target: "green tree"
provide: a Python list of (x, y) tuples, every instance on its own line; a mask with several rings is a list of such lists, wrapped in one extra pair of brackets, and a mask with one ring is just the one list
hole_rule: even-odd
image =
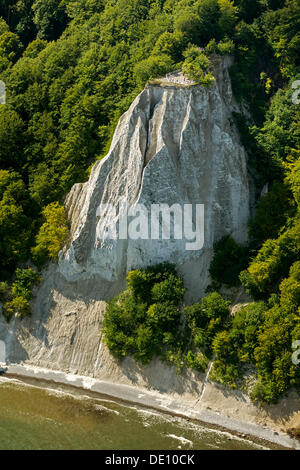
[(13, 316), (15, 316), (22, 319), (23, 318), (30, 315), (30, 305), (28, 301), (28, 300), (21, 296), (20, 297), (16, 297), (12, 300), (8, 302), (5, 303), (3, 307), (3, 313), (8, 322), (9, 321), (10, 321)]
[(60, 0), (34, 0), (32, 7), (34, 14), (33, 20), (38, 32), (38, 38), (46, 38), (49, 40), (57, 39), (63, 31), (67, 23), (67, 16), (65, 12), (65, 2)]
[(172, 71), (174, 66), (172, 60), (167, 54), (162, 54), (158, 56), (152, 56), (142, 61), (135, 65), (134, 70), (134, 76), (137, 82), (140, 86), (144, 86), (144, 85), (148, 80), (162, 77), (165, 74)]
[(218, 0), (218, 4), (220, 11), (219, 25), (222, 32), (226, 34), (231, 33), (237, 21), (238, 12), (238, 8), (235, 6), (233, 1), (229, 0)]
[(19, 174), (5, 170), (0, 170), (0, 257), (1, 261), (0, 266), (0, 271), (3, 276), (7, 276), (7, 270), (14, 268), (16, 262), (25, 261), (29, 254), (29, 242), (31, 234), (30, 219), (26, 214), (28, 211), (28, 194), (25, 185), (21, 179)]
[(295, 209), (289, 188), (276, 180), (270, 190), (259, 202), (254, 219), (249, 222), (249, 234), (258, 246), (261, 246), (263, 241), (269, 238), (275, 238), (280, 230), (286, 223), (289, 217), (293, 216), (295, 212)]
[(182, 68), (183, 73), (190, 79), (203, 86), (209, 86), (213, 83), (215, 79), (210, 71), (211, 65), (209, 58), (195, 46), (190, 46), (183, 54), (185, 58)]
[(200, 23), (198, 33), (198, 38), (196, 44), (202, 46), (208, 43), (210, 39), (214, 38), (217, 40), (221, 40), (222, 33), (220, 30), (219, 19), (220, 21), (220, 11), (219, 6), (217, 0), (198, 0), (195, 5), (197, 10), (197, 13), (200, 19)]
[(11, 66), (17, 59), (20, 55), (22, 48), (22, 44), (21, 44), (17, 35), (9, 31), (4, 31), (0, 36), (0, 72), (3, 72), (7, 68)]
[(216, 281), (221, 284), (226, 284), (230, 286), (235, 286), (239, 285), (239, 273), (248, 265), (248, 248), (238, 244), (231, 236), (227, 236), (218, 241), (214, 246), (214, 256), (209, 269), (210, 275), (213, 281)]
[(66, 242), (68, 234), (68, 225), (64, 207), (59, 205), (60, 204), (56, 202), (48, 205), (43, 211), (43, 216), (45, 220), (44, 224), (42, 225), (36, 238), (36, 245), (32, 250), (32, 255), (37, 265), (42, 266), (48, 259), (57, 260), (59, 252)]
[(165, 360), (181, 362), (182, 354), (180, 347), (181, 340), (180, 327), (181, 312), (180, 307), (185, 291), (182, 280), (178, 276), (174, 266), (169, 264), (161, 264), (142, 270), (133, 270), (127, 276), (128, 288), (108, 303), (103, 325), (106, 344), (113, 355), (120, 359), (128, 354), (132, 354), (136, 360), (144, 364), (149, 363), (155, 355)]
[(6, 22), (3, 18), (0, 17), (0, 36), (5, 33), (9, 31), (9, 28)]
[(0, 108), (0, 164), (2, 169), (8, 169), (12, 167), (16, 169), (21, 167), (24, 162), (24, 156), (23, 151), (25, 139), (24, 130), (24, 123), (18, 114), (14, 111), (2, 105)]
[(180, 33), (185, 38), (186, 42), (197, 43), (198, 39), (200, 24), (200, 19), (197, 13), (191, 8), (181, 11), (180, 13), (175, 19), (174, 23), (174, 27), (176, 34)]

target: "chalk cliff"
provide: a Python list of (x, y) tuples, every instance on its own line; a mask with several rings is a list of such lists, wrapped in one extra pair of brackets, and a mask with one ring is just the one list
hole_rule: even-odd
[[(191, 372), (189, 378), (176, 375), (175, 370), (156, 361), (146, 368), (142, 368), (129, 358), (119, 363), (112, 358), (102, 341), (101, 328), (106, 302), (126, 286), (126, 274), (129, 269), (166, 261), (174, 262), (184, 277), (188, 288), (187, 301), (196, 300), (203, 294), (208, 282), (208, 269), (212, 256), (214, 242), (226, 234), (231, 234), (242, 243), (247, 237), (246, 225), (249, 215), (249, 186), (245, 152), (232, 118), (232, 111), (238, 109), (232, 94), (229, 72), (230, 58), (225, 58), (215, 63), (216, 82), (209, 88), (172, 82), (169, 78), (148, 85), (121, 118), (115, 132), (109, 153), (105, 158), (94, 165), (88, 182), (74, 186), (66, 199), (66, 206), (71, 224), (70, 241), (61, 253), (58, 265), (50, 265), (43, 274), (43, 282), (37, 290), (31, 317), (21, 321), (14, 319), (8, 324), (0, 317), (0, 340), (5, 340), (7, 360), (13, 363), (26, 362), (34, 365), (122, 383), (153, 387), (158, 390), (197, 394), (202, 390), (202, 376)], [(129, 205), (142, 204), (148, 209), (153, 204), (204, 204), (204, 244), (201, 250), (186, 251), (186, 240), (108, 240), (100, 238), (103, 225), (113, 226), (117, 217), (109, 213), (99, 216), (99, 205), (109, 203), (116, 207), (124, 197)]]
[[(135, 100), (129, 109), (121, 118), (116, 129), (108, 155), (93, 167), (89, 182), (75, 185), (66, 199), (66, 205), (72, 225), (70, 245), (61, 254), (58, 271), (69, 281), (88, 280), (96, 276), (110, 282), (116, 282), (132, 268), (146, 266), (164, 261), (174, 262), (185, 276), (191, 298), (197, 298), (203, 294), (208, 281), (208, 268), (211, 260), (214, 241), (230, 233), (241, 243), (247, 238), (246, 226), (249, 216), (249, 186), (245, 154), (232, 118), (232, 111), (237, 108), (233, 99), (228, 69), (229, 59), (217, 61), (215, 69), (216, 81), (211, 88), (174, 84), (165, 80), (148, 86)], [(101, 218), (97, 212), (100, 205), (109, 204), (116, 209), (125, 199), (129, 207), (142, 203), (150, 215), (152, 204), (180, 204), (204, 205), (204, 244), (201, 250), (186, 250), (187, 239), (153, 240), (103, 240), (103, 226), (114, 227), (118, 217), (122, 216), (122, 208), (118, 214), (103, 210)]]

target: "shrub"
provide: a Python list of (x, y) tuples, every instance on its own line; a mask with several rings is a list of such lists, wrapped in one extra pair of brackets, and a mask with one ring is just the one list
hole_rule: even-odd
[(154, 355), (164, 356), (164, 349), (170, 347), (174, 342), (174, 335), (178, 335), (181, 313), (179, 306), (182, 301), (185, 291), (182, 280), (176, 274), (175, 266), (168, 264), (162, 264), (142, 270), (136, 270), (129, 273), (127, 278), (128, 284), (128, 289), (108, 303), (107, 309), (104, 320), (104, 330), (105, 340), (110, 350), (117, 358), (121, 358), (128, 354), (132, 354), (136, 359), (144, 364), (150, 362)]
[(211, 65), (210, 61), (206, 55), (196, 46), (190, 46), (183, 54), (185, 58), (182, 68), (182, 72), (190, 79), (203, 86), (210, 86), (215, 79), (210, 71)]
[(180, 369), (184, 365), (191, 367), (203, 372), (207, 366), (211, 355), (213, 338), (224, 326), (229, 315), (229, 302), (225, 301), (217, 292), (213, 293), (202, 301), (182, 310), (181, 306), (185, 292), (182, 279), (177, 275), (174, 265), (168, 264), (162, 264), (143, 270), (136, 270), (129, 273), (127, 279), (129, 288), (108, 303), (103, 325), (106, 344), (114, 356), (120, 359), (128, 354), (133, 355), (136, 360), (146, 364), (155, 356), (174, 364)]
[(21, 296), (17, 296), (19, 297), (16, 297), (11, 301), (4, 304), (3, 309), (3, 314), (7, 320), (8, 322), (14, 316), (16, 316), (21, 319), (29, 315), (30, 315), (30, 306), (29, 301), (25, 298)]
[(151, 79), (159, 78), (163, 76), (167, 73), (173, 71), (174, 65), (172, 59), (166, 54), (160, 54), (162, 55), (152, 56), (136, 64), (134, 68), (134, 75), (135, 79), (140, 87), (144, 86), (147, 81)]
[(154, 285), (151, 291), (151, 297), (154, 302), (157, 303), (167, 302), (175, 305), (179, 305), (182, 300), (186, 290), (181, 279), (171, 274), (167, 279)]
[(234, 53), (235, 46), (233, 41), (228, 39), (228, 40), (221, 41), (217, 43), (215, 39), (213, 39), (206, 45), (205, 49), (205, 53), (208, 54), (230, 55)]
[(215, 336), (220, 330), (224, 328), (224, 324), (229, 315), (229, 306), (230, 302), (224, 300), (218, 292), (213, 292), (199, 303), (194, 304), (184, 309), (184, 314), (188, 326), (191, 332), (192, 340), (195, 348), (201, 349), (204, 354), (210, 357), (212, 353), (212, 343)]
[(291, 361), (292, 350), (291, 346), (294, 339), (298, 339), (300, 333), (298, 316), (283, 309), (281, 304), (277, 304), (270, 309), (263, 301), (247, 305), (237, 312), (228, 329), (217, 334), (213, 341), (213, 350), (216, 356), (214, 367), (214, 379), (222, 383), (226, 383), (236, 387), (238, 382), (243, 376), (243, 364), (254, 364), (257, 374), (257, 383), (253, 388), (250, 395), (253, 401), (269, 403), (274, 403), (294, 385), (298, 387), (300, 383), (300, 374), (298, 368)]
[(299, 222), (297, 218), (293, 226), (284, 232), (275, 240), (270, 239), (265, 242), (255, 258), (251, 263), (247, 270), (243, 271), (240, 275), (240, 280), (246, 289), (247, 293), (255, 299), (266, 299), (273, 293), (278, 292), (281, 281), (288, 275), (291, 264), (298, 258), (300, 251), (300, 227)]
[(0, 282), (0, 301), (3, 302), (6, 298), (9, 292), (9, 286), (7, 282)]
[(264, 314), (268, 309), (264, 302), (255, 302), (257, 303), (252, 303), (242, 308), (237, 312), (232, 321), (232, 325), (230, 331), (230, 337), (237, 357), (240, 362), (249, 362), (254, 361), (254, 351), (258, 344), (258, 336), (260, 329), (264, 321)]
[(278, 234), (279, 230), (285, 225), (289, 217), (291, 217), (295, 211), (295, 208), (291, 199), (291, 195), (288, 187), (277, 181), (275, 181), (267, 194), (263, 196), (259, 202), (254, 219), (249, 222), (249, 234), (251, 238), (255, 243), (256, 246), (260, 247), (266, 239), (275, 238)]
[(32, 256), (35, 262), (38, 266), (42, 266), (49, 259), (57, 261), (59, 252), (66, 242), (68, 234), (68, 225), (64, 207), (55, 202), (48, 205), (42, 212), (45, 222), (41, 227), (36, 238), (36, 245), (32, 250)]
[(182, 60), (182, 51), (186, 42), (184, 35), (180, 33), (176, 33), (165, 32), (158, 38), (151, 55), (158, 56), (162, 54), (172, 58), (175, 63)]
[(261, 382), (257, 382), (252, 389), (250, 393), (250, 397), (253, 402), (258, 403), (266, 402), (267, 403), (273, 403), (274, 401), (274, 393), (273, 389), (272, 384), (264, 384)]
[[(127, 280), (128, 284), (128, 288), (132, 291), (135, 298), (144, 302), (150, 304), (152, 299), (151, 295), (152, 289), (155, 284), (162, 282), (166, 280), (174, 279), (179, 283), (179, 279), (176, 272), (175, 266), (171, 264), (167, 263), (163, 263), (155, 266), (149, 267), (143, 270), (134, 270), (128, 273)], [(181, 280), (182, 287), (183, 285)]]
[(215, 39), (216, 38), (212, 38), (208, 43), (205, 48), (205, 52), (207, 55), (216, 54), (218, 53), (218, 45)]
[(189, 350), (187, 354), (185, 355), (184, 360), (187, 367), (198, 371), (204, 373), (209, 365), (209, 361), (207, 357), (200, 351), (199, 351), (195, 353), (190, 350)]
[(239, 273), (247, 266), (248, 258), (248, 248), (240, 245), (230, 236), (226, 236), (214, 245), (214, 255), (209, 271), (211, 278), (221, 284), (225, 284), (229, 286), (235, 286), (239, 285)]
[(0, 291), (2, 291), (1, 301), (5, 301), (2, 312), (8, 322), (14, 315), (21, 319), (31, 314), (30, 303), (33, 297), (32, 291), (33, 287), (38, 285), (41, 281), (41, 277), (32, 268), (24, 269), (18, 269), (16, 271), (16, 278), (10, 289), (8, 283), (0, 283)]
[(300, 304), (300, 261), (296, 261), (291, 267), (290, 270), (289, 277), (283, 280), (279, 287), (280, 291), (280, 302), (283, 309), (288, 313), (292, 312), (296, 312)]
[(16, 277), (15, 281), (12, 285), (12, 293), (13, 297), (22, 297), (28, 300), (28, 301), (32, 299), (32, 290), (33, 286), (37, 286), (40, 282), (42, 278), (31, 268), (26, 269), (16, 269)]

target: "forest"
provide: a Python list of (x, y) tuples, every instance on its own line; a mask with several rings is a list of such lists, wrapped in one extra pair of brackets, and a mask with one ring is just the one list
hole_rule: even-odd
[[(185, 360), (194, 367), (202, 369), (213, 354), (217, 355), (214, 370), (217, 380), (235, 387), (244, 363), (256, 366), (258, 379), (252, 399), (273, 402), (293, 385), (300, 386), (299, 369), (290, 360), (292, 342), (300, 338), (300, 210), (299, 105), (293, 86), (300, 78), (300, 3), (296, 0), (0, 0), (0, 80), (6, 84), (6, 104), (0, 104), (0, 299), (3, 303), (3, 313), (8, 320), (15, 314), (22, 316), (29, 315), (33, 286), (40, 282), (39, 270), (50, 260), (55, 261), (68, 236), (68, 223), (64, 209), (64, 198), (74, 183), (86, 181), (92, 165), (107, 153), (118, 119), (149, 80), (180, 68), (200, 85), (209, 86), (212, 79), (211, 56), (230, 54), (236, 59), (230, 72), (235, 98), (248, 112), (234, 115), (244, 145), (247, 150), (249, 172), (256, 183), (258, 204), (255, 217), (249, 222), (249, 246), (241, 247), (230, 236), (218, 242), (210, 271), (212, 282), (208, 303), (217, 303), (216, 312), (211, 305), (211, 317), (201, 320), (201, 303), (185, 313), (196, 342)], [(228, 305), (216, 292), (222, 284), (229, 286), (243, 285), (255, 302), (229, 321), (227, 315)], [(176, 279), (176, 273), (168, 268), (171, 281), (166, 276), (166, 289), (175, 283), (178, 289), (177, 304), (170, 307), (170, 318), (177, 315), (184, 287)], [(196, 330), (205, 330), (213, 319), (211, 336), (198, 338)], [(138, 359), (144, 361), (150, 356), (142, 347), (135, 352)], [(164, 294), (156, 292), (153, 299), (147, 300), (147, 308), (160, 303), (154, 300)], [(129, 284), (131, 303), (141, 295)], [(260, 200), (259, 195), (267, 182), (269, 190)], [(158, 352), (166, 356), (168, 349)], [(116, 326), (108, 323), (108, 330)]]

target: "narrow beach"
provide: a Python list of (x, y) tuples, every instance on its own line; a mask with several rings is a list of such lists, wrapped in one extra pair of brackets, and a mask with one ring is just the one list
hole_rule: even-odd
[(251, 423), (244, 421), (232, 419), (206, 409), (192, 407), (190, 402), (179, 402), (167, 394), (163, 394), (153, 391), (121, 384), (112, 383), (95, 379), (94, 378), (66, 373), (27, 365), (11, 364), (4, 367), (6, 378), (33, 379), (38, 381), (64, 385), (84, 390), (117, 400), (133, 404), (190, 419), (196, 420), (207, 425), (231, 432), (235, 435), (245, 437), (252, 439), (256, 442), (258, 440), (265, 444), (270, 443), (274, 445), (289, 449), (300, 450), (300, 442), (283, 433)]

